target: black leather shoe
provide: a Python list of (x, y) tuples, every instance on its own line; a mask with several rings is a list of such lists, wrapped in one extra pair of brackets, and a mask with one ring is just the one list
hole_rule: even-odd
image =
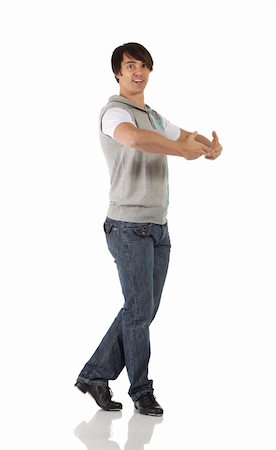
[(135, 409), (137, 409), (139, 413), (152, 416), (162, 416), (163, 414), (163, 410), (156, 400), (154, 395), (150, 392), (148, 392), (141, 396), (138, 400), (134, 401)]
[(94, 399), (98, 405), (103, 409), (107, 411), (118, 411), (122, 409), (122, 403), (112, 401), (111, 398), (113, 394), (111, 390), (108, 386), (108, 382), (96, 382), (90, 385), (76, 381), (75, 386), (79, 389), (84, 393), (88, 392)]

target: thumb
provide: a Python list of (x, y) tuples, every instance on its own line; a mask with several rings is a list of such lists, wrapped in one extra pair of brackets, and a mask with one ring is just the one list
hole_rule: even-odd
[(218, 139), (218, 137), (215, 131), (212, 131), (212, 135), (214, 139)]

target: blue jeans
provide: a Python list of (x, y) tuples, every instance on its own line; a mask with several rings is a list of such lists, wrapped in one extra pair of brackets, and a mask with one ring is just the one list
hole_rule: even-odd
[(137, 223), (118, 221), (106, 217), (104, 228), (108, 248), (116, 263), (124, 297), (124, 305), (113, 322), (93, 355), (83, 368), (78, 377), (78, 381), (90, 384), (96, 381), (105, 380), (114, 380), (118, 377), (125, 365), (130, 382), (129, 394), (134, 401), (142, 395), (147, 392), (153, 392), (152, 380), (148, 380), (148, 365), (150, 357), (150, 347), (149, 326), (156, 314), (159, 306), (162, 292), (167, 273), (171, 245), (168, 230), (168, 224), (160, 225), (152, 223)]

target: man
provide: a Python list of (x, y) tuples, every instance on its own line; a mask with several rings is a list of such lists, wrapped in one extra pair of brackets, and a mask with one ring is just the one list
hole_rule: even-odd
[(142, 414), (157, 416), (161, 416), (164, 412), (153, 394), (153, 381), (148, 379), (148, 368), (150, 353), (149, 327), (157, 312), (169, 264), (170, 244), (167, 220), (168, 196), (168, 178), (167, 155), (174, 155), (191, 160), (203, 156), (208, 159), (215, 159), (220, 155), (222, 148), (214, 131), (212, 143), (203, 136), (185, 131), (171, 123), (144, 103), (144, 91), (153, 67), (152, 57), (146, 48), (136, 43), (128, 43), (115, 49), (112, 56), (112, 68), (120, 88), (120, 95), (111, 97), (100, 113), (100, 139), (102, 148), (106, 158), (111, 180), (110, 201), (104, 227), (108, 248), (116, 262), (125, 302), (123, 306), (95, 352), (79, 374), (76, 385), (81, 391), (90, 393), (100, 407), (107, 410), (121, 410), (122, 404), (111, 400), (112, 393), (108, 385), (108, 380), (115, 380), (125, 366), (130, 380), (129, 394), (134, 402), (135, 409)]

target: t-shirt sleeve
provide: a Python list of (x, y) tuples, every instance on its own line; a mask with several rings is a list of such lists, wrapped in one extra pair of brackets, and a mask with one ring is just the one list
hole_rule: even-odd
[(136, 126), (129, 112), (126, 110), (122, 108), (118, 107), (112, 107), (107, 110), (104, 114), (102, 118), (102, 129), (103, 133), (109, 136), (114, 139), (114, 132), (117, 126), (121, 123), (126, 123), (124, 122), (130, 123)]
[(177, 126), (171, 123), (165, 118), (162, 116), (163, 127), (167, 138), (172, 140), (176, 140), (179, 138), (181, 131), (180, 127)]

